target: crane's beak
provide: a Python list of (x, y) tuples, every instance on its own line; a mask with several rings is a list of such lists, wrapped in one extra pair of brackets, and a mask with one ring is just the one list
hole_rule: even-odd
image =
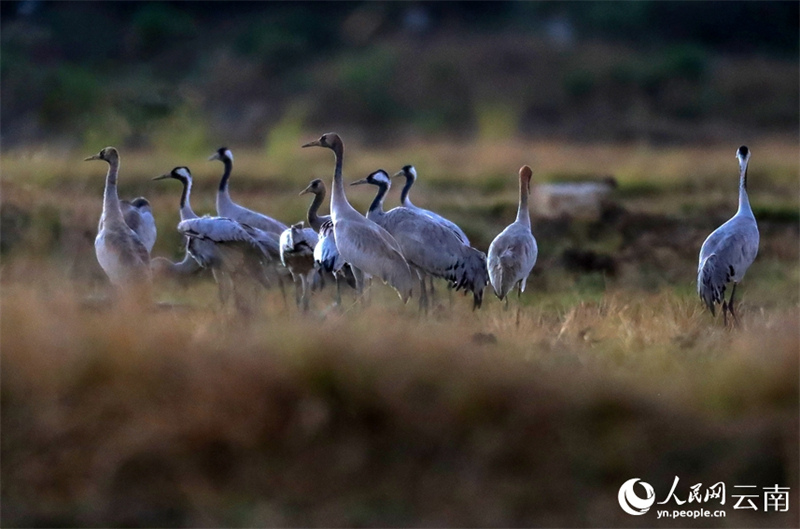
[(167, 173), (169, 174), (163, 174), (159, 176), (152, 178), (153, 181), (158, 180), (166, 179), (171, 177), (171, 174)]
[(84, 161), (88, 161), (100, 159), (100, 155), (99, 154), (95, 154), (84, 159)]
[(404, 174), (405, 174), (403, 170), (401, 170), (396, 173), (392, 175), (392, 179), (393, 178), (400, 176), (404, 176)]
[(311, 185), (309, 185), (299, 193), (299, 195), (308, 194), (306, 193), (311, 193)]
[(220, 160), (221, 159), (219, 153), (215, 152), (215, 153), (211, 155), (208, 159), (208, 161)]
[(320, 140), (316, 140), (302, 145), (302, 149), (303, 148), (314, 146), (321, 146), (321, 144)]
[(362, 180), (355, 181), (350, 184), (352, 186), (366, 184), (367, 184), (370, 182), (366, 179), (360, 179)]

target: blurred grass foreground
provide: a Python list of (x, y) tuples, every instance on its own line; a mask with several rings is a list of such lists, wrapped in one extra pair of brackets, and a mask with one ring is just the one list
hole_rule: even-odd
[[(711, 326), (697, 304), (666, 293), (632, 301), (628, 295), (608, 293), (602, 303), (580, 303), (561, 318), (545, 310), (528, 310), (518, 330), (497, 303), (477, 315), (457, 308), (452, 315), (424, 321), (376, 302), (367, 309), (316, 321), (278, 314), (253, 324), (236, 323), (203, 311), (124, 306), (102, 312), (88, 309), (70, 295), (9, 287), (3, 291), (2, 458), (3, 526), (639, 526), (641, 521), (622, 512), (615, 497), (622, 482), (640, 476), (665, 494), (676, 475), (685, 484), (795, 485), (798, 477), (798, 370), (797, 309), (769, 315), (747, 314), (747, 328), (734, 334)], [(728, 511), (725, 526), (796, 527), (797, 503), (787, 512)], [(679, 526), (708, 524), (708, 520), (680, 521)]]

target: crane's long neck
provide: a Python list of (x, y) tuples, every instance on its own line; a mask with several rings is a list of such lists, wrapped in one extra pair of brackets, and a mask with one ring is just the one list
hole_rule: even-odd
[(119, 201), (117, 186), (117, 180), (119, 165), (119, 161), (110, 161), (105, 183), (103, 209), (103, 215), (106, 220), (115, 219), (123, 221), (123, 216)]
[(519, 203), (517, 216), (516, 218), (516, 222), (524, 225), (530, 227), (530, 215), (528, 207), (528, 200), (530, 183), (530, 179), (521, 176), (519, 186)]
[(406, 182), (401, 192), (401, 205), (408, 207), (412, 207), (413, 205), (408, 197), (410, 190), (414, 183), (414, 177), (407, 177)]
[(216, 205), (219, 214), (221, 205), (227, 205), (231, 203), (231, 199), (229, 194), (228, 183), (232, 170), (232, 161), (227, 158), (223, 158), (222, 161), (224, 165), (224, 172), (219, 185), (219, 189), (217, 195)]
[(378, 191), (374, 199), (369, 208), (368, 213), (368, 218), (375, 215), (379, 216), (383, 214), (383, 203), (386, 195), (388, 191), (388, 186), (384, 184), (378, 184)]
[(336, 222), (337, 218), (349, 210), (357, 214), (356, 210), (349, 204), (345, 194), (342, 174), (343, 158), (343, 147), (339, 144), (335, 144), (332, 149), (334, 152), (336, 162), (332, 186), (331, 207), (331, 215), (334, 222)]
[(180, 202), (180, 216), (181, 220), (197, 218), (197, 215), (193, 211), (190, 204), (190, 196), (192, 184), (192, 179), (186, 179), (182, 180), (183, 186), (183, 190)]
[(316, 231), (318, 231), (322, 223), (322, 219), (318, 216), (318, 211), (325, 198), (325, 191), (316, 192), (313, 200), (308, 209), (307, 219), (310, 227)]
[(740, 172), (739, 195), (739, 202), (737, 214), (741, 214), (753, 216), (747, 192), (747, 162), (740, 164)]

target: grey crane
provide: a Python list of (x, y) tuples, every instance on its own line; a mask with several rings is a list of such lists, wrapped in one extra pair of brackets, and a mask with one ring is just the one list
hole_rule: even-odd
[(138, 236), (147, 249), (150, 254), (157, 238), (157, 230), (150, 203), (145, 197), (138, 197), (130, 201), (126, 200), (120, 200), (120, 206), (126, 223)]
[(401, 206), (387, 212), (383, 212), (383, 203), (390, 186), (390, 176), (380, 168), (364, 179), (352, 183), (351, 185), (370, 184), (377, 186), (378, 190), (366, 217), (386, 229), (397, 241), (406, 260), (418, 273), (421, 288), (420, 309), (427, 310), (424, 280), (426, 274), (451, 281), (458, 290), (462, 288), (473, 293), (473, 309), (481, 306), (483, 292), (488, 282), (485, 254), (463, 243), (453, 230), (439, 223), (424, 213)]
[[(496, 295), (501, 300), (506, 299), (506, 309), (508, 305), (507, 296), (514, 287), (518, 286), (518, 299), (525, 290), (527, 279), (537, 260), (538, 250), (536, 241), (531, 231), (530, 214), (528, 208), (528, 199), (530, 192), (531, 168), (525, 164), (519, 171), (519, 202), (516, 220), (504, 229), (490, 244), (488, 255), (488, 271), (491, 284)], [(517, 324), (519, 324), (519, 305), (517, 311)]]
[(351, 270), (339, 253), (333, 231), (333, 225), (330, 215), (319, 215), (318, 211), (326, 196), (326, 187), (321, 179), (314, 179), (299, 195), (310, 193), (314, 194), (314, 198), (309, 207), (307, 217), (310, 227), (318, 232), (318, 241), (314, 249), (314, 259), (318, 272), (317, 278), (321, 284), (324, 280), (324, 274), (332, 274), (336, 285), (336, 294), (335, 301), (336, 305), (341, 305), (341, 280), (345, 279), (349, 285), (355, 288), (355, 279)]
[[(183, 260), (176, 263), (162, 257), (154, 258), (151, 266), (157, 274), (165, 274), (175, 277), (192, 275), (209, 265), (218, 284), (221, 280), (218, 276), (221, 272), (215, 269), (214, 264), (220, 262), (215, 244), (211, 241), (195, 238), (185, 237), (185, 251)], [(190, 203), (192, 184), (192, 176), (188, 168), (184, 166), (174, 167), (171, 172), (153, 178), (153, 180), (161, 180), (171, 178), (177, 180), (182, 183), (182, 192), (179, 204), (179, 213), (181, 221), (198, 217), (193, 210)]]
[(196, 261), (188, 251), (185, 251), (183, 259), (177, 262), (174, 262), (164, 257), (152, 257), (150, 263), (150, 267), (155, 277), (167, 277), (177, 281), (184, 285), (188, 284), (189, 278), (203, 269), (201, 265)]
[(192, 182), (192, 175), (187, 167), (180, 166), (167, 173), (154, 178), (155, 181), (170, 178), (180, 181), (183, 185), (179, 210), (181, 222), (193, 220), (199, 220), (194, 225), (188, 224), (182, 229), (179, 223), (179, 231), (188, 230), (190, 226), (195, 231), (186, 233), (186, 254), (181, 262), (175, 263), (160, 257), (154, 269), (172, 276), (193, 274), (201, 268), (210, 269), (219, 287), (219, 296), (223, 305), (233, 294), (235, 306), (247, 312), (251, 304), (245, 297), (246, 287), (235, 288), (235, 281), (247, 283), (253, 278), (266, 287), (280, 253), (278, 248), (277, 237), (253, 228), (246, 227), (233, 220), (221, 217), (198, 217), (190, 205)]
[(232, 201), (229, 192), (228, 182), (231, 175), (233, 162), (233, 155), (229, 148), (220, 147), (208, 160), (220, 160), (224, 166), (224, 172), (220, 182), (216, 200), (216, 208), (219, 216), (229, 218), (269, 233), (274, 233), (278, 236), (289, 227), (285, 224), (263, 214), (243, 207)]
[[(738, 209), (735, 215), (711, 233), (703, 243), (699, 256), (697, 287), (699, 296), (714, 316), (715, 305), (721, 302), (723, 313), (723, 321), (727, 326), (727, 312), (731, 314), (736, 324), (737, 318), (734, 309), (734, 297), (737, 284), (743, 279), (747, 270), (754, 261), (758, 251), (759, 241), (759, 233), (754, 215), (750, 206), (747, 190), (747, 170), (751, 153), (747, 146), (741, 146), (737, 151), (736, 156), (739, 162), (739, 186)], [(733, 286), (730, 298), (726, 303), (725, 298), (726, 284), (732, 281)]]
[(410, 190), (417, 178), (417, 171), (413, 165), (405, 165), (402, 169), (393, 175), (393, 178), (401, 176), (406, 177), (406, 182), (401, 191), (401, 205), (412, 210), (420, 212), (432, 218), (438, 223), (454, 231), (458, 236), (462, 243), (468, 246), (470, 245), (469, 239), (463, 231), (457, 224), (430, 210), (418, 207), (412, 203), (409, 197)]
[(393, 287), (405, 303), (412, 296), (414, 281), (413, 276), (396, 240), (384, 229), (363, 216), (350, 205), (345, 195), (342, 173), (344, 146), (340, 137), (335, 133), (325, 133), (317, 140), (307, 143), (303, 147), (319, 146), (331, 149), (335, 157), (335, 167), (332, 186), (331, 217), (337, 249), (344, 260), (357, 270), (356, 277), (358, 291), (363, 289), (364, 273), (379, 278)]
[(191, 250), (194, 246), (193, 241), (202, 241), (214, 244), (215, 254), (192, 253), (192, 257), (204, 267), (212, 268), (219, 286), (219, 296), (224, 305), (232, 294), (236, 308), (242, 313), (247, 314), (253, 313), (258, 289), (254, 287), (253, 280), (265, 288), (270, 287), (270, 281), (266, 273), (266, 268), (271, 260), (268, 251), (258, 239), (261, 235), (258, 230), (229, 218), (205, 216), (183, 220), (178, 224), (177, 230), (190, 239), (188, 246)]
[(282, 233), (279, 241), (281, 261), (286, 268), (291, 272), (296, 288), (296, 304), (306, 312), (309, 307), (310, 285), (315, 270), (314, 265), (314, 249), (318, 241), (317, 232), (310, 228), (305, 228), (302, 221), (293, 225)]
[(149, 252), (138, 235), (125, 222), (118, 195), (117, 182), (120, 163), (118, 151), (113, 147), (106, 147), (97, 154), (86, 158), (85, 161), (94, 160), (102, 160), (108, 162), (109, 168), (106, 177), (102, 213), (100, 219), (98, 233), (95, 240), (95, 249), (98, 262), (112, 283), (117, 286), (124, 286), (150, 281)]
[[(402, 169), (393, 175), (393, 179), (400, 176), (406, 177), (406, 182), (401, 191), (400, 201), (402, 206), (425, 214), (429, 216), (439, 223), (453, 230), (458, 236), (464, 245), (470, 246), (469, 239), (460, 227), (453, 222), (430, 210), (418, 207), (411, 202), (409, 195), (410, 190), (416, 181), (417, 177), (417, 173), (416, 168), (412, 165), (405, 165)], [(430, 287), (431, 297), (435, 293), (433, 281), (433, 275), (430, 278)]]
[(332, 221), (330, 215), (319, 215), (318, 211), (326, 195), (326, 187), (321, 179), (313, 179), (306, 188), (301, 191), (300, 195), (310, 193), (314, 194), (314, 198), (309, 206), (307, 217), (310, 227), (318, 232), (319, 237), (318, 242), (314, 249), (315, 261), (321, 266), (320, 270), (336, 273), (343, 268), (345, 262), (341, 258), (336, 247)]

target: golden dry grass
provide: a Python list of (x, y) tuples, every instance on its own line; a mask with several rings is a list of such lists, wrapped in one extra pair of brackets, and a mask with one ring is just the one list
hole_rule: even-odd
[[(0, 303), (2, 348), (2, 526), (654, 526), (655, 517), (630, 517), (620, 510), (615, 495), (624, 480), (640, 476), (664, 496), (676, 474), (683, 484), (710, 483), (798, 486), (798, 331), (800, 271), (796, 222), (763, 221), (761, 253), (739, 290), (741, 327), (728, 331), (704, 311), (693, 290), (694, 261), (703, 236), (735, 209), (735, 146), (662, 150), (632, 146), (583, 146), (548, 144), (468, 145), (449, 143), (376, 151), (353, 145), (346, 166), (351, 179), (382, 166), (416, 163), (420, 171), (419, 205), (451, 205), (483, 243), (513, 217), (516, 167), (534, 160), (540, 175), (615, 174), (623, 185), (647, 182), (653, 190), (620, 198), (628, 216), (606, 226), (572, 226), (561, 230), (539, 219), (533, 226), (543, 252), (523, 300), (520, 325), (489, 292), (483, 309), (472, 313), (469, 301), (440, 287), (434, 312), (424, 318), (380, 284), (372, 287), (365, 307), (346, 294), (344, 310), (330, 310), (331, 290), (316, 294), (308, 317), (284, 305), (276, 291), (265, 294), (260, 314), (248, 321), (218, 307), (214, 284), (207, 279), (188, 287), (160, 285), (156, 305), (123, 300), (111, 306), (91, 248), (105, 167), (79, 162), (81, 155), (7, 153), (3, 158), (3, 209), (31, 219), (3, 261)], [(308, 201), (295, 195), (311, 177), (330, 175), (331, 153), (299, 151), (290, 159), (267, 162), (257, 151), (237, 151), (233, 193), (243, 203), (285, 218), (300, 217)], [(161, 231), (155, 254), (177, 253), (179, 240), (169, 232), (177, 219), (178, 186), (145, 180), (188, 161), (123, 151), (123, 195), (150, 197)], [(797, 149), (777, 140), (754, 152), (751, 187), (796, 207)], [(619, 251), (616, 277), (570, 273), (558, 258), (562, 244)], [(788, 513), (731, 511), (718, 526), (798, 526), (797, 502)], [(195, 210), (210, 212), (220, 165), (197, 162)], [(503, 204), (497, 215), (482, 218), (467, 208), (483, 201)], [(681, 520), (680, 526), (708, 526), (709, 520)], [(352, 193), (364, 206), (370, 198)]]
[[(198, 307), (165, 309), (126, 303), (101, 312), (67, 292), (7, 286), (2, 298), (3, 374), (3, 463), (4, 525), (314, 526), (391, 525), (629, 525), (634, 522), (615, 506), (616, 487), (631, 476), (643, 476), (662, 491), (676, 474), (687, 482), (797, 484), (797, 309), (743, 314), (744, 327), (732, 333), (712, 324), (694, 301), (669, 293), (633, 297), (627, 292), (609, 291), (600, 303), (580, 303), (562, 314), (526, 307), (519, 327), (497, 302), (474, 314), (462, 302), (425, 320), (378, 293), (368, 307), (302, 319), (292, 310), (275, 311), (251, 323)], [(746, 516), (731, 511), (726, 524), (792, 526), (797, 513)]]

